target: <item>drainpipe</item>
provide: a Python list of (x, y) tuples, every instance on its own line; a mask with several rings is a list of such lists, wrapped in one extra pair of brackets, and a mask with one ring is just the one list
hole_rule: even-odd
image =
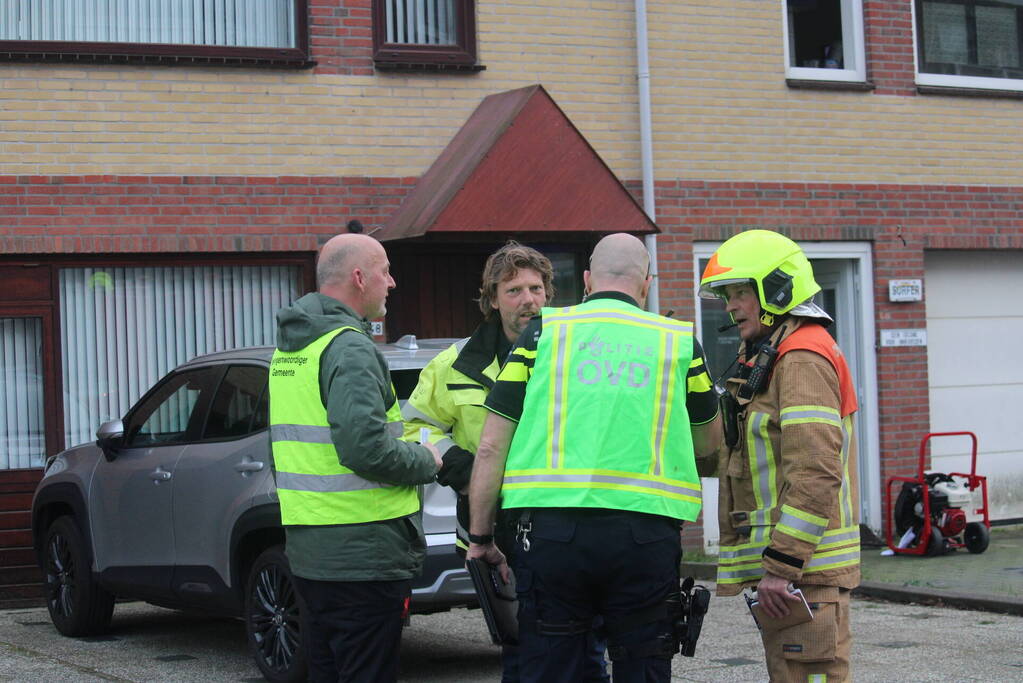
[[(656, 210), (654, 192), (654, 186), (650, 86), (647, 34), (646, 0), (635, 0), (636, 31), (637, 39), (637, 74), (639, 102), (640, 141), (643, 202), (644, 210), (651, 220), (656, 222)], [(649, 254), (652, 280), (647, 299), (647, 310), (659, 313), (659, 283), (656, 233), (644, 236), (644, 241)]]

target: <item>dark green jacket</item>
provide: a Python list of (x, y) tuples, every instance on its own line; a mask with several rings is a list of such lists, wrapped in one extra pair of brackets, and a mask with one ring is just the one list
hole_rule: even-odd
[[(369, 335), (370, 323), (340, 302), (323, 294), (311, 293), (278, 312), (277, 346), (283, 351), (298, 351), (329, 331), (345, 325), (366, 331), (365, 335), (351, 330), (338, 335), (322, 354), (320, 361), (320, 396), (308, 398), (323, 402), (341, 464), (367, 479), (401, 485), (414, 485), (432, 482), (437, 468), (431, 455), (423, 446), (398, 440), (388, 432), (386, 410), (395, 401), (386, 362)], [(352, 581), (409, 579), (419, 573), (426, 552), (420, 512), (407, 517), (364, 524), (286, 528), (286, 552), (294, 574), (311, 580)]]

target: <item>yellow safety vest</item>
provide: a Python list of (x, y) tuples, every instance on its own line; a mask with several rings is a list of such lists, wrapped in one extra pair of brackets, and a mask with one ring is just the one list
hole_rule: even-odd
[[(270, 400), (270, 432), (282, 521), (283, 525), (329, 525), (362, 523), (391, 519), (415, 513), (420, 505), (416, 487), (391, 485), (367, 480), (340, 464), (332, 438), (326, 409), (321, 400), (320, 381), (320, 358), (323, 351), (337, 335), (349, 330), (361, 333), (356, 327), (345, 326), (326, 333), (301, 350), (293, 352), (275, 351), (271, 361), (269, 382)], [(389, 425), (396, 424), (399, 436), (401, 421), (400, 410), (396, 400), (387, 412)]]

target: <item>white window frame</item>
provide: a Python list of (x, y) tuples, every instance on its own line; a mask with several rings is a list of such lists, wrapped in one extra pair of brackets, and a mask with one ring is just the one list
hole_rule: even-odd
[(920, 71), (920, 52), (918, 22), (916, 11), (917, 4), (914, 0), (910, 2), (912, 13), (912, 26), (915, 81), (917, 85), (966, 89), (1017, 91), (1023, 91), (1023, 79), (1015, 79), (929, 73)]
[[(784, 59), (787, 79), (862, 83), (866, 82), (865, 49), (862, 0), (841, 0), (842, 7), (843, 47), (845, 55), (845, 68), (841, 69), (802, 67), (791, 66), (791, 43), (788, 8), (788, 0), (781, 1), (783, 33)], [(853, 63), (849, 66), (850, 56)]]

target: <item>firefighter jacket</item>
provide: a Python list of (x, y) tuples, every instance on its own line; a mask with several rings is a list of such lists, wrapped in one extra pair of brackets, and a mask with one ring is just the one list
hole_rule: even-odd
[[(738, 442), (733, 448), (723, 444), (718, 453), (720, 549), (717, 583), (719, 595), (737, 595), (745, 585), (755, 584), (767, 571), (794, 582), (853, 588), (860, 582), (856, 443), (852, 419), (857, 407), (852, 381), (843, 355), (825, 329), (810, 318), (787, 317), (767, 342), (779, 350), (766, 388), (749, 400), (738, 398)], [(745, 380), (732, 377), (727, 383), (727, 390), (735, 397)], [(739, 362), (748, 363), (745, 346), (740, 351)]]
[[(519, 421), (509, 451), (502, 488), (503, 508), (571, 507), (625, 510), (695, 521), (701, 506), (701, 492), (695, 464), (689, 417), (686, 407), (687, 379), (694, 351), (692, 325), (644, 311), (633, 303), (612, 298), (592, 298), (575, 307), (542, 309), (542, 327)], [(509, 362), (500, 379), (521, 373)]]
[[(476, 329), (471, 337), (459, 341), (436, 356), (420, 373), (418, 384), (402, 409), (402, 416), (405, 421), (404, 440), (419, 441), (421, 427), (429, 430), (429, 439), (443, 456), (444, 464), (437, 474), (437, 482), (460, 492), (466, 490), (484, 422), (488, 413), (483, 404), (498, 375), (502, 361), (511, 347), (504, 333), (500, 317), (495, 315)], [(468, 500), (466, 495), (459, 495), (457, 503), (456, 545), (463, 550), (468, 547)]]

